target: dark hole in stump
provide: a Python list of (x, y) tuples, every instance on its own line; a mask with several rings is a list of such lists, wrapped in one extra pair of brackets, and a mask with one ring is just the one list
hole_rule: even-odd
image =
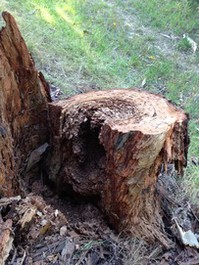
[(90, 121), (86, 121), (88, 122), (82, 123), (80, 129), (79, 138), (83, 145), (84, 161), (79, 165), (82, 172), (87, 172), (87, 174), (90, 174), (93, 169), (99, 178), (103, 177), (99, 173), (103, 170), (105, 170), (105, 158), (106, 154), (103, 146), (100, 144), (99, 139), (100, 127), (91, 128), (91, 126)]
[[(54, 207), (61, 210), (71, 220), (75, 222), (78, 220), (86, 219), (88, 221), (99, 217), (104, 219), (104, 215), (102, 213), (100, 208), (101, 202), (101, 192), (105, 176), (106, 158), (106, 153), (104, 147), (100, 144), (99, 135), (102, 125), (93, 127), (89, 120), (80, 125), (78, 135), (77, 137), (70, 139), (63, 139), (62, 146), (66, 156), (64, 163), (66, 169), (61, 172), (62, 175), (58, 183), (59, 187), (58, 188), (59, 198), (57, 201), (53, 201)], [(78, 217), (76, 216), (78, 211)]]
[(102, 125), (93, 127), (89, 119), (87, 121), (81, 124), (79, 128), (78, 136), (64, 142), (66, 153), (67, 154), (64, 163), (66, 169), (62, 170), (61, 177), (58, 184), (60, 188), (58, 192), (62, 195), (68, 195), (76, 198), (76, 199), (80, 198), (80, 200), (89, 200), (92, 198), (100, 198), (100, 195), (105, 175), (106, 153), (104, 147), (100, 144), (99, 137), (101, 126)]

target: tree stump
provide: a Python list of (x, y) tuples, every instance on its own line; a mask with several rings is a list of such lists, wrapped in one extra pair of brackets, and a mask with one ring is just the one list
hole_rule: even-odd
[(86, 196), (100, 196), (102, 201), (102, 208), (105, 212), (111, 224), (119, 231), (128, 231), (137, 236), (141, 235), (151, 241), (159, 240), (168, 248), (169, 241), (164, 231), (159, 200), (156, 190), (157, 179), (162, 166), (166, 169), (168, 163), (174, 163), (177, 171), (182, 175), (184, 166), (186, 166), (187, 150), (189, 141), (187, 133), (187, 116), (184, 111), (174, 106), (161, 96), (142, 91), (121, 89), (104, 91), (92, 92), (75, 96), (65, 100), (49, 104), (49, 111), (52, 134), (49, 167), (49, 175), (57, 184), (59, 189), (63, 191), (70, 188), (79, 194)]
[(38, 72), (35, 67), (33, 60), (29, 53), (26, 45), (20, 33), (14, 18), (6, 11), (2, 15), (7, 25), (0, 31), (0, 194), (6, 196), (10, 196), (20, 192), (19, 182), (23, 181), (22, 177), (25, 173), (25, 169), (27, 165), (27, 161), (32, 151), (44, 143), (48, 140), (48, 114), (47, 95), (48, 91), (45, 90), (47, 86), (43, 77), (40, 79)]
[(14, 19), (8, 12), (2, 14), (7, 25), (0, 31), (0, 167), (0, 195), (7, 196), (13, 195), (21, 192), (20, 182), (28, 177), (35, 177), (39, 169), (38, 163), (50, 140), (50, 150), (46, 159), (46, 171), (51, 179), (55, 181), (59, 190), (67, 191), (71, 190), (81, 195), (90, 197), (97, 196), (101, 201), (101, 207), (106, 214), (111, 224), (119, 231), (126, 231), (138, 236), (143, 236), (148, 240), (153, 242), (158, 239), (164, 246), (168, 247), (170, 242), (165, 233), (161, 215), (160, 203), (156, 187), (158, 176), (163, 164), (166, 171), (167, 163), (174, 163), (179, 174), (183, 174), (183, 168), (186, 164), (189, 139), (187, 133), (188, 118), (184, 111), (175, 107), (164, 98), (147, 92), (135, 90), (114, 90), (91, 92), (53, 103), (47, 103), (51, 100), (48, 86), (42, 74), (37, 71)]

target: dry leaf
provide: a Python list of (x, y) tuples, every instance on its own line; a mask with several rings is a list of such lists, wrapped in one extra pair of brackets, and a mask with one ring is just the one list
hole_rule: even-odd
[(195, 234), (190, 230), (186, 231), (186, 232), (182, 230), (182, 229), (178, 223), (176, 219), (174, 219), (175, 222), (179, 232), (181, 240), (184, 245), (189, 245), (187, 246), (199, 248), (199, 243)]
[(54, 213), (55, 215), (55, 217), (57, 217), (59, 213), (59, 210), (57, 208)]
[(143, 89), (146, 85), (146, 78), (144, 78), (141, 84), (141, 86)]
[(67, 231), (67, 227), (66, 226), (62, 226), (60, 229), (60, 236), (61, 236), (65, 235)]
[(51, 227), (51, 223), (48, 221), (40, 230), (40, 235), (44, 235), (49, 231)]
[(26, 172), (30, 170), (33, 166), (41, 160), (42, 156), (42, 155), (46, 150), (49, 145), (48, 143), (45, 143), (39, 147), (31, 152), (28, 162), (26, 170)]
[(24, 228), (25, 224), (30, 222), (32, 220), (36, 213), (37, 209), (34, 207), (30, 208), (27, 208), (22, 217), (19, 221), (19, 225), (20, 224), (22, 229)]
[(75, 245), (74, 241), (70, 238), (67, 238), (65, 242), (65, 245), (63, 249), (62, 250), (61, 255), (64, 261), (66, 261), (66, 259), (69, 263), (70, 265), (70, 260), (75, 250)]

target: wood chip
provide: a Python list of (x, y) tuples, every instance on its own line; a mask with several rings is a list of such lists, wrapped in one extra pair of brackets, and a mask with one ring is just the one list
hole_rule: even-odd
[(0, 206), (5, 206), (10, 204), (14, 202), (15, 201), (20, 201), (21, 200), (21, 196), (19, 195), (20, 196), (10, 197), (9, 198), (5, 197), (0, 199)]
[(37, 209), (34, 207), (30, 208), (27, 208), (27, 209), (20, 220), (19, 220), (18, 224), (19, 223), (22, 229), (24, 228), (25, 224), (30, 222), (32, 220), (36, 213)]
[(0, 227), (0, 264), (3, 265), (5, 264), (5, 262), (7, 259), (12, 248), (12, 244), (14, 239), (12, 233), (12, 221), (13, 220), (9, 219), (5, 221), (6, 222), (2, 224), (1, 222)]

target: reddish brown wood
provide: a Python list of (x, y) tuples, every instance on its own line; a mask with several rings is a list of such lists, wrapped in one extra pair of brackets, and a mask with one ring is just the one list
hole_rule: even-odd
[(167, 248), (170, 242), (165, 233), (161, 215), (160, 203), (156, 187), (158, 176), (163, 164), (166, 170), (168, 163), (174, 163), (177, 171), (182, 174), (187, 158), (187, 152), (189, 140), (187, 130), (188, 119), (184, 111), (175, 107), (164, 98), (147, 92), (135, 90), (113, 90), (93, 92), (75, 96), (63, 101), (47, 104), (51, 100), (48, 86), (42, 74), (37, 71), (14, 19), (8, 12), (2, 13), (7, 26), (0, 31), (0, 171), (0, 194), (8, 196), (20, 192), (20, 181), (27, 177), (34, 177), (37, 172), (37, 164), (48, 145), (49, 129), (49, 118), (51, 131), (50, 151), (47, 160), (47, 170), (50, 178), (56, 182), (59, 190), (66, 191), (71, 190), (83, 196), (100, 196), (102, 208), (109, 220), (118, 231), (128, 231), (134, 235), (144, 237), (150, 241), (158, 240)]
[(99, 195), (102, 199), (102, 207), (111, 222), (118, 231), (129, 231), (137, 236), (141, 235), (153, 241), (158, 240), (168, 247), (168, 239), (164, 233), (159, 201), (156, 191), (156, 183), (161, 166), (174, 162), (177, 170), (181, 174), (186, 163), (186, 158), (188, 145), (187, 126), (187, 116), (184, 111), (175, 107), (164, 98), (147, 92), (135, 90), (109, 90), (88, 93), (75, 96), (65, 100), (49, 104), (52, 133), (51, 159), (49, 165), (49, 172), (50, 178), (58, 182), (59, 188), (64, 190), (70, 187), (76, 192), (86, 196)]
[(48, 109), (45, 90), (43, 85), (44, 81), (41, 82), (38, 76), (38, 72), (35, 67), (34, 63), (29, 53), (26, 45), (20, 33), (14, 18), (7, 12), (3, 12), (3, 17), (7, 25), (0, 31), (0, 191), (1, 195), (11, 195), (19, 192), (19, 175), (21, 179), (25, 170), (27, 160), (31, 152), (47, 140), (48, 123), (47, 114)]

